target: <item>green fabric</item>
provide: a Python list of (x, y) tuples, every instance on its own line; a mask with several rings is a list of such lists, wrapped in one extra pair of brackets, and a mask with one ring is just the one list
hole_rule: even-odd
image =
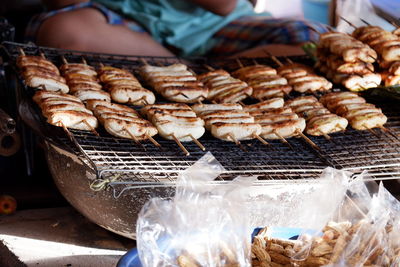
[(239, 0), (235, 10), (227, 16), (220, 16), (199, 7), (187, 0), (122, 0), (93, 0), (107, 7), (132, 19), (140, 24), (152, 35), (154, 39), (163, 44), (172, 45), (180, 50), (182, 56), (202, 55), (214, 46), (211, 36), (221, 28), (230, 22), (240, 17), (245, 16), (255, 15), (253, 8), (250, 2), (246, 0)]

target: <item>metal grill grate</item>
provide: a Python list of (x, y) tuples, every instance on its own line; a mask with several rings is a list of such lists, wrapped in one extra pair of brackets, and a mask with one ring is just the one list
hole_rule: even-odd
[[(376, 103), (389, 117), (388, 127), (390, 134), (378, 129), (373, 132), (348, 130), (344, 133), (332, 134), (331, 142), (322, 137), (310, 137), (322, 150), (317, 150), (307, 144), (304, 140), (296, 138), (289, 139), (290, 147), (278, 141), (271, 141), (271, 147), (264, 145), (257, 141), (248, 141), (242, 142), (248, 151), (243, 151), (233, 143), (221, 141), (208, 135), (203, 136), (200, 140), (206, 147), (226, 169), (225, 173), (220, 177), (221, 181), (228, 180), (239, 175), (257, 175), (262, 183), (271, 183), (280, 180), (301, 180), (317, 178), (323, 169), (328, 166), (352, 171), (358, 173), (367, 170), (371, 173), (373, 179), (396, 179), (400, 178), (400, 108), (381, 103)], [(156, 138), (163, 148), (161, 151), (150, 143), (144, 143), (145, 150), (137, 146), (133, 141), (110, 136), (104, 130), (99, 129), (100, 137), (84, 131), (70, 130), (75, 152), (80, 153), (91, 163), (99, 178), (103, 179), (118, 176), (118, 181), (111, 185), (127, 187), (147, 187), (168, 186), (174, 183), (179, 173), (188, 167), (205, 154), (193, 143), (185, 143), (185, 147), (190, 151), (191, 156), (183, 156), (179, 148), (174, 142)], [(123, 68), (136, 72), (137, 68), (143, 64), (142, 59), (146, 60), (149, 64), (169, 64), (180, 60), (175, 58), (137, 57), (130, 57), (77, 52), (30, 46), (13, 43), (3, 43), (5, 51), (11, 61), (15, 60), (19, 52), (19, 48), (23, 48), (26, 54), (35, 54), (44, 53), (46, 57), (57, 64), (61, 64), (61, 54), (70, 62), (80, 62), (83, 56), (90, 65), (97, 66), (101, 63)], [(31, 103), (30, 107), (37, 121), (46, 131), (46, 136), (51, 137), (67, 147), (71, 145), (68, 137), (59, 128), (46, 124), (36, 108)], [(188, 66), (197, 72), (205, 71), (204, 64), (223, 67), (229, 70), (239, 67), (236, 60), (220, 60), (207, 62), (203, 59), (194, 59), (193, 63)], [(257, 58), (256, 62), (277, 67), (275, 63), (267, 58)], [(254, 64), (255, 59), (240, 59), (243, 65)], [(309, 59), (302, 57), (291, 59), (303, 63), (309, 63)]]

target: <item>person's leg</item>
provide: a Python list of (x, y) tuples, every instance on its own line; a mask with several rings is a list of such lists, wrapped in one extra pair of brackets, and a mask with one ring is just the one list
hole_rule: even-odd
[(268, 44), (282, 44), (298, 46), (308, 41), (317, 41), (319, 37), (318, 32), (325, 32), (329, 30), (329, 26), (314, 22), (285, 19), (276, 19), (261, 17), (245, 17), (234, 21), (229, 24), (216, 33), (213, 37), (213, 41), (217, 42), (209, 54), (228, 55), (235, 54), (243, 51), (249, 49)]
[(108, 23), (106, 18), (99, 10), (92, 8), (81, 8), (83, 9), (74, 10), (57, 14), (45, 20), (40, 27), (36, 39), (37, 44), (44, 46), (93, 52), (153, 56), (173, 56), (173, 54), (156, 41), (147, 33), (133, 31), (124, 25), (112, 25)]

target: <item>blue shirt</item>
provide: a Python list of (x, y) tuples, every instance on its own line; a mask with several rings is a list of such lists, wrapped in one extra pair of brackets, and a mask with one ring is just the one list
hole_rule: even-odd
[(181, 0), (94, 0), (113, 10), (118, 12), (142, 25), (152, 36), (158, 42), (176, 47), (180, 50), (182, 56), (195, 55), (203, 55), (215, 45), (211, 37), (220, 29), (232, 21), (243, 16), (251, 16), (255, 15), (253, 7), (249, 1), (245, 0), (238, 0), (235, 10), (226, 16), (219, 16), (196, 5), (189, 1)]

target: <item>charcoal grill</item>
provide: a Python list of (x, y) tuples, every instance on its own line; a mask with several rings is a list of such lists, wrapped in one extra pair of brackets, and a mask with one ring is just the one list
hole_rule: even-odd
[[(205, 154), (193, 143), (184, 143), (191, 155), (185, 157), (174, 142), (155, 137), (164, 149), (160, 150), (151, 143), (143, 143), (144, 149), (130, 140), (110, 136), (104, 130), (99, 129), (100, 137), (88, 132), (73, 130), (66, 132), (45, 122), (38, 108), (31, 102), (32, 88), (26, 88), (18, 75), (20, 90), (20, 114), (23, 119), (35, 132), (43, 137), (47, 146), (46, 154), (50, 170), (60, 191), (71, 204), (84, 215), (96, 223), (118, 234), (131, 238), (135, 237), (135, 224), (138, 213), (145, 202), (152, 197), (168, 197), (174, 195), (174, 185), (178, 175)], [(276, 140), (270, 142), (271, 146), (262, 145), (258, 140), (244, 141), (243, 145), (247, 151), (243, 151), (233, 143), (221, 141), (206, 134), (199, 140), (227, 170), (214, 183), (222, 184), (237, 176), (257, 176), (259, 180), (254, 186), (266, 186), (276, 184), (307, 182), (319, 177), (323, 169), (329, 166), (339, 169), (348, 170), (357, 174), (367, 169), (373, 180), (391, 180), (400, 178), (400, 107), (386, 102), (376, 103), (390, 119), (386, 126), (390, 132), (374, 129), (374, 133), (349, 129), (342, 133), (331, 134), (331, 140), (327, 140), (323, 137), (308, 137), (321, 149), (317, 149), (300, 138), (287, 139), (291, 147)], [(21, 48), (29, 55), (38, 55), (42, 53), (49, 59), (60, 66), (62, 55), (70, 62), (82, 62), (82, 57), (91, 65), (96, 67), (102, 64), (128, 69), (135, 74), (139, 66), (143, 65), (143, 58), (148, 64), (163, 65), (179, 62), (179, 58), (123, 56), (62, 50), (14, 43), (4, 42), (3, 49), (10, 63), (14, 64)], [(238, 68), (238, 63), (235, 59), (208, 60), (196, 57), (188, 66), (197, 73), (206, 71), (205, 65), (232, 70)], [(266, 64), (277, 67), (276, 63), (268, 58), (258, 58), (254, 59), (242, 58), (240, 64), (251, 65), (255, 63)], [(309, 64), (310, 60), (305, 57), (290, 57), (293, 61)]]

